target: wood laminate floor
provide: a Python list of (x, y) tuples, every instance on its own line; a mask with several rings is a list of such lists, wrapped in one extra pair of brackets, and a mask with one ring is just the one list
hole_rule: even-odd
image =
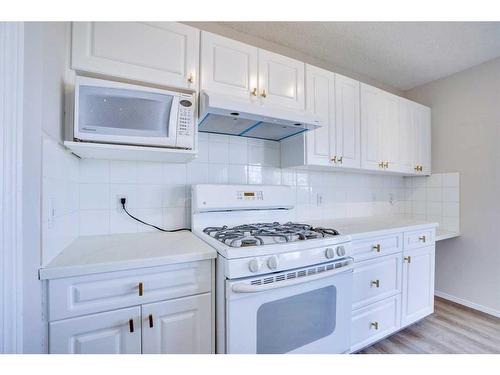
[(495, 317), (443, 299), (435, 297), (435, 311), (432, 315), (379, 342), (358, 352), (364, 354), (462, 354), (466, 353), (473, 354), (500, 353), (500, 318)]

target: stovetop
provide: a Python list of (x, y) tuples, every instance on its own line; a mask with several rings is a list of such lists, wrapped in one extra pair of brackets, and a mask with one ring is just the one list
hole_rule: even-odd
[(317, 227), (307, 224), (288, 222), (282, 224), (278, 222), (262, 223), (246, 224), (232, 227), (224, 226), (203, 228), (203, 232), (226, 245), (234, 248), (260, 246), (272, 244), (288, 243), (307, 240), (331, 238), (339, 235), (339, 232), (334, 229), (329, 228)]

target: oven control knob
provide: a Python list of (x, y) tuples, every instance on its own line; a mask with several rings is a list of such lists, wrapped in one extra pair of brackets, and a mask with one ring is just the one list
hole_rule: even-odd
[(261, 267), (261, 263), (258, 259), (254, 259), (249, 262), (249, 270), (254, 273), (260, 271)]
[(278, 265), (278, 258), (277, 256), (273, 256), (268, 259), (267, 264), (269, 268), (269, 269), (273, 270), (277, 269)]
[(329, 259), (334, 258), (335, 254), (334, 250), (331, 248), (327, 248), (325, 252), (325, 257)]
[(345, 256), (346, 252), (345, 248), (343, 247), (345, 246), (338, 246), (336, 249), (337, 255), (340, 256)]

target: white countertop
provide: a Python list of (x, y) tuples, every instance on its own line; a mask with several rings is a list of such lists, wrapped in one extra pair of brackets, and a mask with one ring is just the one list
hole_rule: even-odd
[(373, 216), (375, 217), (368, 217), (344, 219), (339, 219), (315, 221), (308, 223), (317, 226), (321, 226), (333, 228), (337, 230), (343, 235), (349, 235), (352, 239), (356, 239), (366, 237), (377, 235), (382, 235), (386, 233), (398, 231), (417, 230), (432, 227), (438, 227), (439, 224), (435, 222), (425, 221), (396, 216), (380, 217)]
[(155, 232), (124, 234), (89, 236), (79, 237), (46, 266), (40, 269), (40, 279), (48, 279), (122, 270), (196, 261), (216, 258), (217, 252), (210, 246), (189, 231), (171, 233)]

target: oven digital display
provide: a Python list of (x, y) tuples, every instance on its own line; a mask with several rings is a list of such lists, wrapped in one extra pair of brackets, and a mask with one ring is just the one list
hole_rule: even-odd
[(255, 193), (253, 192), (244, 192), (244, 196), (247, 197), (254, 197), (255, 195)]

